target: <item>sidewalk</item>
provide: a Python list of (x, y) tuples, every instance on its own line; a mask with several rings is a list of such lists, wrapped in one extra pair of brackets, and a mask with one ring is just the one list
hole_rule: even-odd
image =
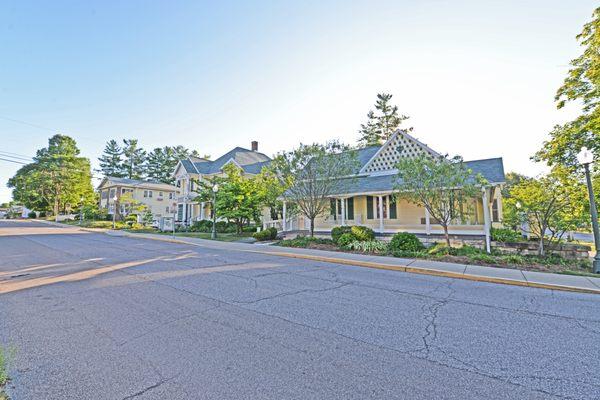
[(290, 248), (258, 244), (251, 244), (232, 242), (222, 242), (195, 238), (144, 233), (140, 234), (108, 230), (107, 234), (115, 236), (124, 236), (195, 245), (209, 248), (250, 252), (270, 255), (305, 259), (372, 268), (448, 277), (478, 281), (568, 291), (600, 294), (600, 278), (527, 271), (512, 269), (450, 263), (427, 260), (398, 258), (392, 257), (367, 255), (330, 251), (296, 248)]

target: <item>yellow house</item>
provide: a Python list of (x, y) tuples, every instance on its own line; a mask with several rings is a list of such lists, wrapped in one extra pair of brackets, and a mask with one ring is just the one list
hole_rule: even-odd
[(101, 182), (97, 189), (100, 194), (100, 202), (99, 207), (102, 209), (107, 209), (109, 214), (113, 214), (116, 212), (117, 219), (127, 215), (129, 209), (128, 205), (133, 201), (146, 205), (151, 211), (155, 221), (163, 217), (173, 216), (173, 214), (176, 210), (177, 187), (165, 183), (113, 177), (105, 177)]
[(191, 157), (179, 161), (173, 174), (179, 194), (176, 199), (177, 207), (176, 221), (185, 225), (191, 225), (193, 222), (211, 218), (210, 202), (198, 202), (194, 199), (198, 197), (197, 182), (203, 182), (216, 176), (223, 176), (223, 168), (231, 162), (242, 170), (242, 174), (249, 176), (259, 174), (264, 166), (269, 165), (271, 158), (258, 151), (258, 142), (252, 141), (250, 150), (240, 147), (236, 147), (213, 161), (201, 158)]
[[(411, 232), (421, 237), (441, 237), (443, 233), (442, 227), (431, 218), (425, 208), (402, 200), (395, 200), (393, 195), (397, 171), (395, 166), (401, 157), (440, 156), (439, 154), (404, 131), (397, 130), (383, 146), (368, 147), (358, 150), (359, 167), (350, 186), (344, 192), (330, 195), (330, 211), (315, 220), (315, 233), (328, 234), (333, 227), (344, 225), (364, 225), (374, 229), (381, 237), (401, 231)], [(472, 199), (471, 210), (466, 219), (456, 220), (449, 228), (449, 234), (463, 238), (484, 239), (489, 243), (491, 226), (499, 224), (502, 218), (502, 199), (500, 190), (505, 181), (502, 158), (493, 158), (483, 160), (467, 161), (466, 166), (476, 174), (481, 174), (489, 183), (481, 189), (481, 195)], [(301, 216), (289, 217), (285, 214), (286, 206), (284, 202), (284, 216), (282, 221), (266, 221), (264, 226), (275, 226), (284, 231), (304, 231), (309, 229), (309, 221)]]

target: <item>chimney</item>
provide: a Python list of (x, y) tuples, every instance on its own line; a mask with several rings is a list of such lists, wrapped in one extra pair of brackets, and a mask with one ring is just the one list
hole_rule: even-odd
[(251, 144), (251, 150), (254, 151), (258, 151), (258, 141), (252, 141)]

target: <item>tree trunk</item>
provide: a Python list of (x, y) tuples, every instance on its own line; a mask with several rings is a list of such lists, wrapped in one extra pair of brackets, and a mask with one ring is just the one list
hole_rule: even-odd
[(451, 247), (449, 235), (448, 231), (448, 227), (447, 225), (443, 225), (444, 233), (445, 238), (447, 247)]
[(59, 208), (58, 200), (56, 197), (54, 204), (55, 222), (58, 222), (58, 218)]
[(310, 218), (310, 236), (313, 237), (314, 237), (314, 218)]
[(544, 235), (546, 228), (545, 226), (541, 228), (540, 239), (538, 249), (538, 254), (541, 256), (543, 256), (545, 252), (544, 245)]

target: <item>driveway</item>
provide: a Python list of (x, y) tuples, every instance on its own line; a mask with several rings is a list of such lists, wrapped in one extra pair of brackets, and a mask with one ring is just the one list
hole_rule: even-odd
[(0, 222), (0, 344), (16, 349), (8, 392), (12, 399), (449, 399), (600, 399), (600, 296), (485, 283), (356, 267), (253, 253), (91, 233), (28, 222)]

